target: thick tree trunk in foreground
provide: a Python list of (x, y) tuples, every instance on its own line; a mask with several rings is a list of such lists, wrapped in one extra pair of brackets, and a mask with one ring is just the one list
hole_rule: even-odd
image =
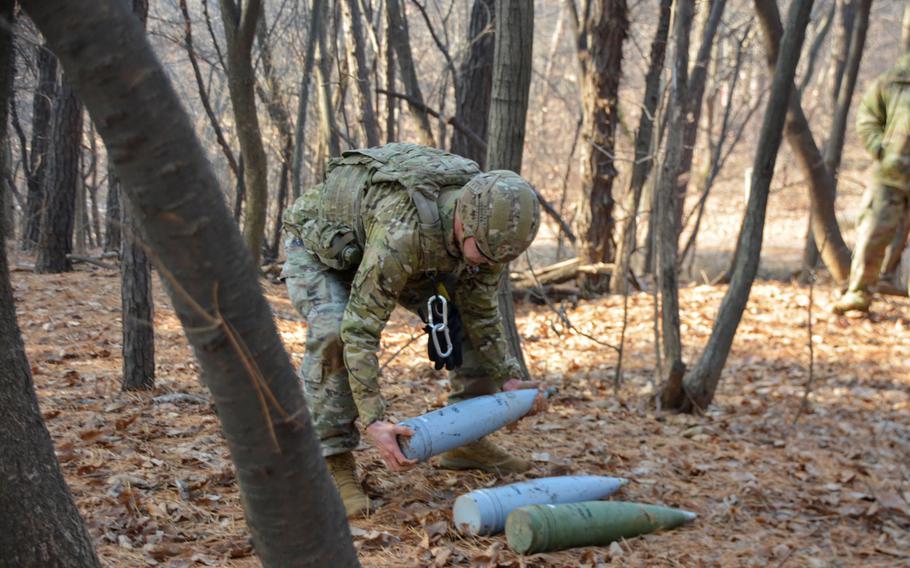
[(413, 59), (406, 16), (405, 18), (403, 0), (387, 0), (387, 23), (389, 48), (394, 49), (401, 75), (401, 79), (405, 87), (406, 93), (411, 99), (419, 103), (419, 105), (408, 104), (412, 115), (415, 119), (420, 143), (429, 146), (435, 146), (435, 141), (430, 124), (429, 117), (426, 111)]
[(687, 105), (689, 37), (693, 18), (694, 0), (678, 0), (676, 7), (676, 50), (669, 106), (669, 125), (668, 138), (655, 185), (655, 241), (657, 256), (657, 275), (660, 292), (661, 330), (665, 366), (664, 373), (665, 393), (680, 392), (685, 368), (682, 357), (679, 310), (677, 256), (678, 228), (676, 220), (679, 178), (682, 163)]
[[(475, 0), (472, 7), (467, 37), (468, 49), (459, 67), (459, 87), (456, 96), (455, 118), (461, 124), (478, 136), (481, 140), (486, 140), (488, 115), (490, 106), (493, 70), (494, 42), (494, 0)], [(486, 161), (486, 148), (459, 129), (454, 129), (451, 142), (451, 152), (475, 160), (484, 170)]]
[(43, 214), (45, 181), (49, 159), (48, 153), (52, 146), (50, 142), (52, 113), (58, 90), (57, 75), (57, 59), (45, 45), (36, 46), (37, 76), (37, 83), (32, 106), (32, 129), (29, 158), (30, 164), (30, 174), (27, 180), (28, 190), (24, 214), (25, 218), (25, 228), (22, 237), (22, 250), (31, 250), (36, 247), (40, 238), (41, 220)]
[[(843, 282), (848, 278), (851, 257), (849, 249), (843, 239), (834, 210), (835, 182), (833, 175), (828, 169), (814, 139), (797, 94), (793, 92), (789, 101), (785, 137), (809, 185), (812, 215), (812, 231), (817, 244), (821, 244), (820, 249), (822, 259), (836, 281)], [(776, 0), (754, 0), (754, 4), (765, 42), (768, 67), (773, 74), (783, 32)]]
[[(22, 338), (16, 319), (15, 304), (8, 269), (5, 244), (0, 238), (0, 410), (0, 529), (0, 566), (7, 568), (88, 567), (99, 566), (88, 532), (68, 490), (55, 455), (52, 441), (42, 419)], [(7, 111), (11, 97), (13, 78), (11, 65), (13, 8), (15, 3), (11, 0), (0, 0), (0, 132), (5, 133), (7, 126)], [(0, 215), (0, 236), (5, 232), (4, 218)]]
[(732, 280), (719, 309), (712, 332), (704, 351), (692, 371), (685, 379), (682, 392), (673, 393), (674, 397), (664, 397), (666, 406), (688, 412), (703, 411), (712, 402), (738, 326), (743, 314), (759, 264), (768, 197), (787, 112), (787, 101), (792, 99), (794, 88), (794, 77), (812, 7), (812, 0), (794, 0), (789, 13), (786, 33), (781, 44), (780, 57), (776, 63), (770, 97), (762, 126), (754, 163), (749, 200), (739, 239), (739, 253), (736, 257)]
[(72, 251), (76, 193), (76, 186), (80, 182), (79, 157), (81, 149), (83, 107), (71, 85), (65, 77), (53, 111), (51, 146), (49, 150), (50, 160), (46, 179), (42, 221), (35, 270), (40, 273), (59, 273), (73, 270), (71, 262), (67, 257)]
[[(521, 169), (532, 64), (533, 32), (533, 3), (529, 0), (497, 0), (494, 19), (496, 27), (490, 111), (488, 121), (488, 140), (486, 163), (488, 170), (507, 169), (519, 173)], [(514, 306), (507, 269), (503, 273), (498, 293), (498, 305), (512, 353), (520, 365), (524, 380), (530, 377), (521, 346), (521, 340), (515, 322)]]
[(255, 80), (251, 53), (257, 22), (262, 10), (261, 0), (251, 0), (242, 6), (234, 0), (221, 0), (222, 18), (226, 40), (228, 84), (239, 143), (244, 160), (244, 182), (246, 205), (246, 212), (243, 228), (243, 236), (254, 260), (258, 264), (265, 227), (268, 195), (267, 178), (267, 158), (264, 150), (257, 112), (254, 88)]
[[(121, 273), (122, 337), (122, 387), (124, 391), (153, 389), (155, 382), (154, 308), (152, 281), (152, 267), (142, 242), (138, 238), (135, 225), (129, 215), (129, 206), (121, 210), (121, 223), (124, 228), (120, 268)], [(148, 9), (147, 0), (131, 0), (133, 12), (145, 28)], [(124, 194), (123, 201), (128, 200)]]
[(187, 116), (135, 18), (116, 0), (95, 0), (90, 7), (62, 0), (35, 0), (22, 3), (46, 38), (90, 111), (129, 196), (128, 205), (143, 239), (157, 258), (174, 307), (203, 370), (203, 379), (211, 392), (236, 469), (247, 520), (259, 558), (265, 566), (323, 566), (328, 558), (337, 566), (357, 566), (342, 504), (327, 473), (295, 372), (277, 334), (271, 312), (259, 286), (257, 268), (228, 211), (215, 176)]
[[(628, 9), (625, 0), (598, 0), (593, 3), (585, 21), (579, 21), (572, 18), (575, 30), (577, 53), (582, 74), (581, 89), (583, 112), (584, 165), (581, 184), (583, 194), (578, 225), (578, 255), (585, 264), (592, 264), (612, 261), (614, 256), (613, 237), (614, 223), (613, 212), (614, 206), (613, 183), (618, 173), (614, 165), (615, 133), (618, 122), (618, 92), (622, 69), (622, 47), (628, 31)], [(607, 275), (584, 275), (581, 280), (582, 289), (588, 293), (601, 293), (606, 291), (609, 281)]]

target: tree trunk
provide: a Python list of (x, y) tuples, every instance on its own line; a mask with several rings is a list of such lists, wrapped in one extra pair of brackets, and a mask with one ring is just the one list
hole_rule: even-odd
[(349, 47), (353, 52), (354, 57), (356, 84), (359, 97), (361, 122), (367, 146), (371, 147), (379, 145), (380, 141), (378, 124), (372, 101), (370, 71), (367, 64), (366, 51), (366, 45), (363, 28), (362, 16), (358, 0), (346, 0), (345, 21), (348, 28)]
[(678, 0), (676, 7), (675, 47), (676, 51), (668, 112), (669, 116), (668, 138), (655, 185), (655, 240), (658, 267), (657, 274), (660, 291), (661, 325), (664, 359), (667, 364), (664, 391), (674, 393), (679, 391), (685, 368), (682, 358), (679, 312), (677, 257), (678, 227), (676, 222), (678, 177), (681, 169), (687, 105), (689, 39), (694, 11), (694, 0)]
[[(89, 534), (68, 490), (55, 455), (52, 441), (42, 419), (22, 338), (16, 319), (15, 304), (8, 268), (5, 245), (0, 237), (0, 409), (0, 481), (0, 566), (13, 568), (74, 567), (88, 567), (99, 566)], [(0, 132), (5, 133), (7, 128), (7, 114), (12, 95), (13, 75), (12, 71), (14, 0), (0, 0)], [(0, 236), (6, 232), (4, 216), (0, 216)]]
[(387, 20), (389, 45), (395, 52), (401, 74), (401, 78), (408, 96), (419, 104), (409, 104), (410, 111), (415, 119), (420, 143), (429, 146), (434, 146), (435, 142), (419, 84), (413, 60), (406, 17), (404, 11), (404, 6), (400, 0), (387, 0)]
[[(571, 17), (575, 30), (577, 53), (582, 73), (581, 90), (584, 122), (583, 127), (584, 150), (580, 215), (578, 222), (578, 255), (583, 263), (590, 264), (612, 261), (614, 256), (613, 236), (614, 224), (613, 212), (615, 200), (612, 194), (613, 182), (618, 173), (614, 165), (615, 132), (618, 121), (618, 92), (622, 69), (622, 47), (628, 31), (628, 9), (625, 0), (598, 0), (591, 4), (584, 21)], [(592, 294), (605, 292), (610, 281), (606, 275), (592, 274), (581, 277), (581, 287), (584, 292)]]
[(108, 166), (108, 185), (106, 201), (104, 249), (105, 252), (115, 252), (119, 255), (121, 246), (122, 236), (121, 224), (120, 187), (119, 181), (112, 167)]
[[(154, 305), (152, 283), (152, 267), (142, 242), (138, 238), (135, 225), (129, 214), (130, 208), (125, 206), (121, 211), (121, 223), (124, 228), (120, 267), (121, 275), (122, 335), (122, 391), (147, 390), (154, 388), (155, 378)], [(147, 0), (128, 0), (135, 15), (145, 28), (148, 10)], [(123, 194), (122, 201), (128, 202), (127, 194)]]
[(292, 172), (292, 197), (295, 201), (302, 193), (302, 181), (304, 138), (310, 88), (310, 80), (314, 68), (315, 50), (318, 34), (323, 25), (325, 18), (325, 12), (328, 2), (320, 0), (313, 0), (310, 22), (305, 50), (305, 56), (303, 72), (298, 100), (297, 117), (294, 141)]
[[(493, 70), (494, 40), (494, 0), (475, 0), (471, 10), (467, 41), (468, 49), (459, 66), (459, 79), (456, 97), (455, 120), (474, 133), (481, 140), (486, 140), (487, 132), (487, 122), (490, 105)], [(486, 148), (473, 138), (457, 128), (453, 132), (450, 151), (476, 161), (484, 170), (486, 159)]]
[(57, 273), (71, 271), (73, 266), (67, 255), (72, 252), (76, 187), (79, 182), (79, 155), (81, 151), (82, 119), (82, 106), (73, 88), (65, 77), (53, 111), (51, 145), (48, 152), (50, 159), (46, 176), (44, 208), (35, 271), (41, 273)]
[(341, 149), (335, 117), (335, 111), (332, 102), (331, 78), (332, 66), (326, 40), (327, 26), (322, 26), (318, 32), (318, 47), (316, 69), (317, 98), (319, 113), (319, 130), (321, 138), (327, 149), (329, 156), (340, 156)]
[[(386, 37), (385, 60), (386, 80), (385, 89), (387, 93), (395, 92), (396, 78), (395, 51), (392, 45), (392, 41), (391, 37), (393, 33), (390, 26), (386, 24)], [(390, 95), (386, 95), (385, 133), (387, 144), (397, 140), (396, 123), (397, 125), (396, 111), (398, 100)]]
[[(813, 0), (794, 0), (789, 13), (786, 32), (781, 43), (780, 56), (775, 65), (770, 97), (762, 126), (754, 162), (750, 193), (746, 213), (739, 237), (739, 250), (731, 283), (721, 305), (710, 337), (703, 353), (684, 383), (684, 390), (664, 399), (667, 406), (689, 412), (704, 411), (712, 402), (739, 323), (746, 305), (759, 264), (768, 196), (788, 108), (788, 101), (793, 100), (795, 73), (812, 7)], [(756, 6), (760, 3), (773, 0), (755, 0)]]
[(651, 150), (654, 126), (654, 120), (660, 100), (660, 79), (663, 68), (669, 31), (673, 0), (661, 0), (658, 25), (651, 45), (649, 65), (645, 80), (645, 90), (639, 122), (634, 144), (635, 157), (629, 187), (626, 194), (624, 216), (616, 254), (616, 268), (611, 275), (610, 290), (625, 295), (629, 290), (628, 273), (631, 267), (631, 260), (636, 244), (638, 213), (645, 183), (651, 171), (654, 162)]
[[(488, 143), (486, 157), (486, 164), (489, 170), (506, 169), (520, 173), (522, 160), (532, 64), (533, 32), (533, 3), (529, 0), (497, 0), (494, 21), (496, 25), (490, 111), (488, 119)], [(498, 293), (498, 301), (500, 313), (512, 353), (520, 365), (523, 377), (526, 381), (530, 376), (521, 347), (521, 339), (516, 326), (513, 300), (507, 269), (503, 273)]]
[(251, 51), (257, 23), (262, 11), (261, 0), (250, 0), (242, 7), (234, 0), (221, 0), (222, 19), (227, 47), (228, 84), (238, 138), (245, 163), (244, 173), (246, 210), (243, 227), (244, 239), (253, 256), (254, 260), (258, 265), (265, 226), (268, 196), (267, 177), (267, 159), (263, 145), (256, 107), (254, 87), (255, 79), (251, 56)]
[(137, 223), (142, 238), (159, 259), (161, 274), (167, 274), (169, 296), (202, 368), (203, 380), (210, 389), (228, 446), (234, 460), (247, 521), (257, 553), (264, 566), (322, 566), (329, 557), (336, 566), (358, 565), (342, 506), (323, 461), (297, 377), (283, 346), (259, 285), (257, 266), (230, 216), (214, 174), (190, 122), (136, 20), (117, 0), (97, 0), (89, 6), (61, 0), (32, 0), (23, 3), (27, 11), (52, 46), (89, 109), (124, 184), (132, 219)]
[(698, 137), (698, 130), (707, 82), (707, 75), (715, 38), (726, 4), (726, 0), (711, 0), (710, 4), (711, 8), (703, 27), (701, 43), (688, 80), (685, 113), (685, 121), (680, 168), (677, 179), (677, 206), (676, 215), (677, 235), (682, 231), (682, 219), (695, 149)]
[(57, 97), (58, 86), (57, 79), (57, 59), (46, 46), (36, 46), (37, 83), (32, 106), (32, 130), (29, 159), (31, 175), (27, 179), (28, 190), (24, 214), (25, 220), (25, 227), (22, 238), (22, 250), (31, 250), (36, 247), (40, 238), (41, 221), (43, 214), (45, 181), (49, 159), (52, 111)]
[(15, 74), (15, 68), (13, 43), (14, 13), (14, 2), (10, 0), (0, 0), (0, 245), (4, 250), (5, 256), (5, 240), (14, 238), (14, 232), (15, 226), (12, 214), (12, 179), (10, 175), (11, 161), (11, 155), (9, 147), (12, 143), (12, 137), (8, 135), (9, 130), (8, 121), (9, 109), (15, 102), (12, 96), (12, 90)]
[[(850, 251), (843, 239), (838, 225), (834, 207), (835, 191), (835, 180), (826, 166), (814, 139), (796, 92), (794, 90), (789, 101), (785, 137), (809, 185), (812, 216), (811, 227), (816, 243), (822, 243), (821, 252), (822, 259), (836, 281), (843, 282), (849, 277)], [(776, 0), (753, 0), (765, 41), (768, 68), (773, 73), (783, 32)]]
[(902, 53), (906, 53), (910, 52), (910, 3), (905, 6), (903, 17), (901, 32), (901, 37), (900, 44)]

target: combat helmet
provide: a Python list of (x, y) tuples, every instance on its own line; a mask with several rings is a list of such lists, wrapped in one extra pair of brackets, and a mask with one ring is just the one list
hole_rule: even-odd
[(527, 249), (535, 237), (540, 224), (540, 207), (536, 193), (529, 183), (516, 173), (506, 170), (495, 170), (474, 176), (465, 186), (456, 206), (456, 211), (463, 224), (465, 237), (474, 237), (479, 250), (484, 256), (497, 263), (509, 262)]

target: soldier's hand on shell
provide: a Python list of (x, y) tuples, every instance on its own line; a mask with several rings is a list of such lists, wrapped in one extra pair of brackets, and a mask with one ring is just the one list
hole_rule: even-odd
[(397, 472), (409, 469), (416, 464), (416, 460), (410, 460), (405, 457), (398, 444), (397, 436), (411, 437), (415, 432), (407, 427), (382, 421), (377, 421), (370, 425), (366, 430), (369, 440), (379, 451), (381, 457), (389, 470)]
[(531, 409), (525, 416), (532, 416), (544, 412), (548, 409), (548, 400), (545, 393), (546, 389), (546, 385), (539, 381), (524, 381), (513, 378), (505, 382), (501, 389), (503, 392), (516, 390), (533, 389), (537, 389), (538, 393), (535, 398), (534, 403)]

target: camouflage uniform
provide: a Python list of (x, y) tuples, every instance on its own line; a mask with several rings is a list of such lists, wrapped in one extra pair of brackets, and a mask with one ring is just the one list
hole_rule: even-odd
[(901, 222), (910, 213), (910, 54), (903, 56), (893, 68), (878, 78), (865, 95), (858, 111), (856, 128), (864, 144), (877, 162), (874, 181), (866, 190), (858, 225), (857, 238), (847, 292), (838, 307), (840, 312), (849, 309), (867, 309), (869, 301), (868, 287), (877, 282), (886, 248), (891, 242)]
[[(518, 366), (508, 349), (495, 295), (504, 264), (473, 267), (466, 264), (453, 235), (454, 212), (465, 183), (480, 173), (475, 163), (437, 150), (406, 144), (392, 144), (376, 149), (352, 151), (330, 162), (325, 182), (308, 190), (285, 214), (287, 261), (283, 270), (293, 306), (308, 320), (306, 351), (300, 372), (306, 398), (326, 457), (350, 451), (358, 445), (359, 433), (353, 422), (359, 417), (364, 427), (384, 418), (386, 405), (380, 394), (378, 353), (381, 333), (397, 303), (414, 312), (434, 293), (436, 280), (457, 280), (452, 299), (461, 310), (465, 333), (463, 365), (450, 373), (453, 400), (496, 392), (507, 379), (520, 376)], [(436, 227), (422, 222), (416, 202), (439, 211)], [(436, 180), (435, 199), (419, 199), (421, 186)]]

